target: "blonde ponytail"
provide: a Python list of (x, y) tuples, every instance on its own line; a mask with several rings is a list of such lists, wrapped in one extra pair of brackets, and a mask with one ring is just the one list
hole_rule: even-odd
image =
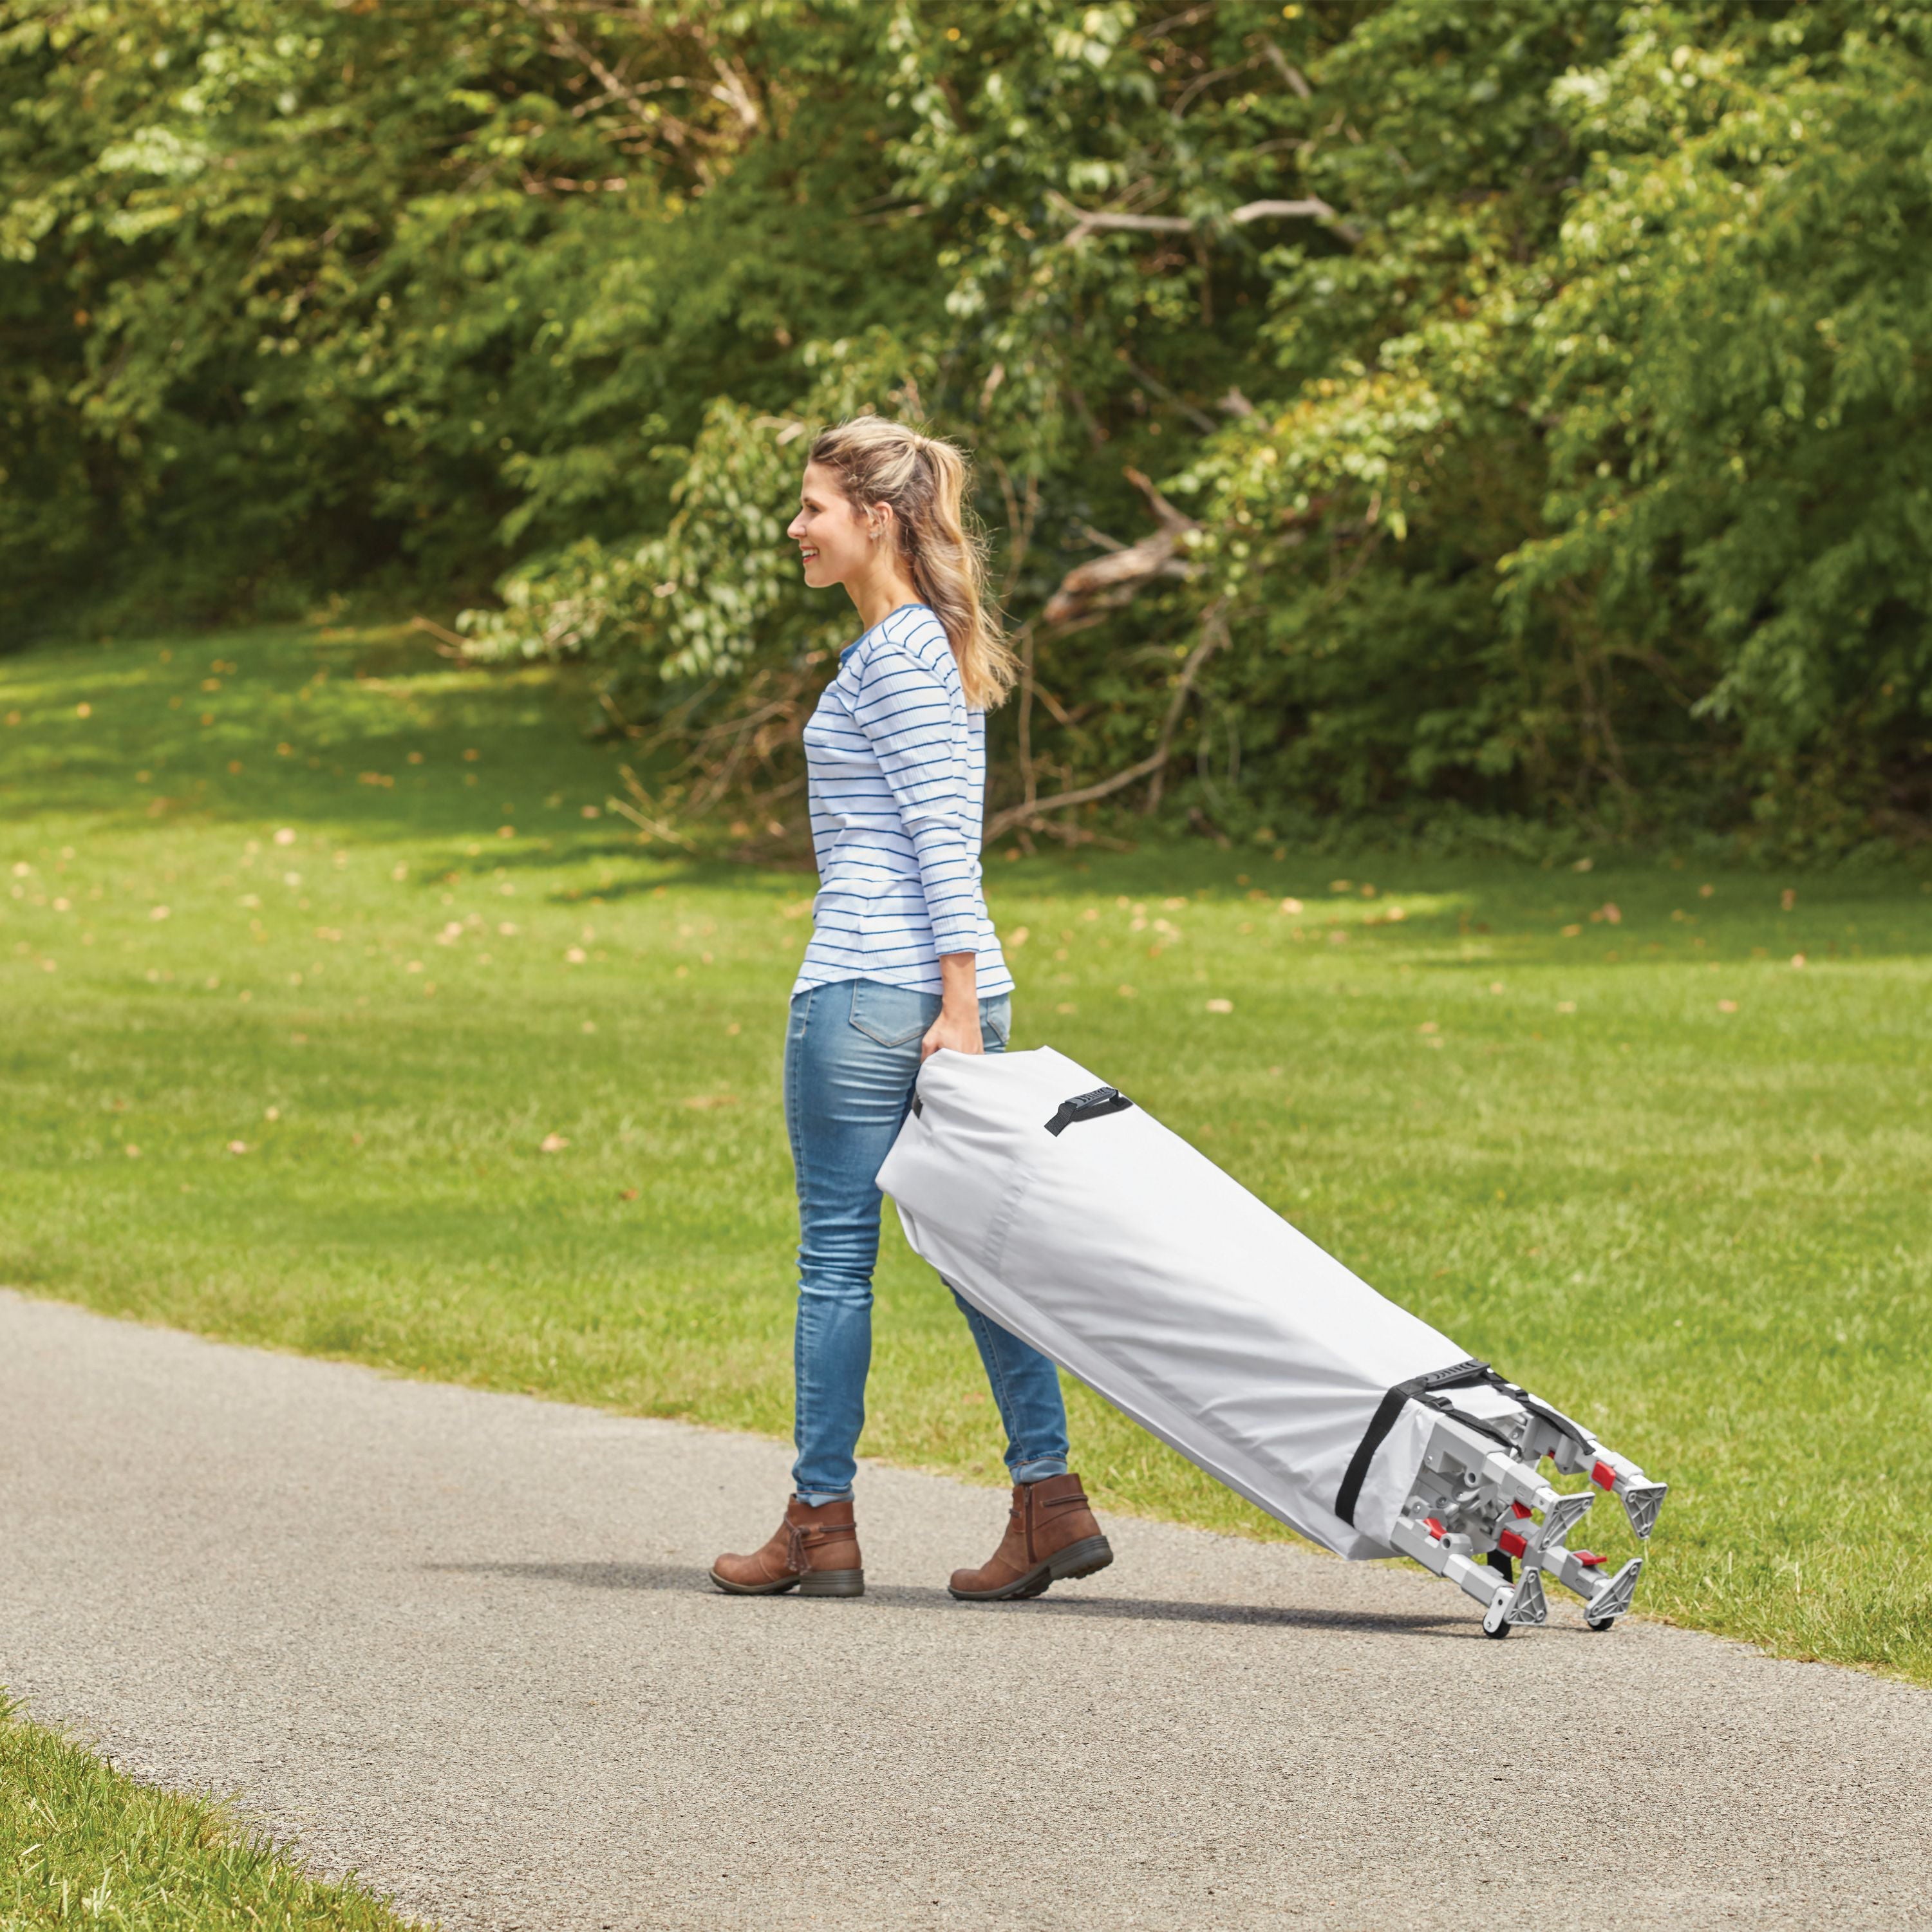
[(921, 600), (932, 609), (946, 632), (968, 706), (984, 711), (998, 707), (1018, 676), (1016, 659), (986, 602), (983, 543), (968, 520), (968, 466), (964, 454), (950, 442), (922, 435), (905, 424), (869, 414), (849, 419), (820, 434), (809, 449), (809, 460), (833, 471), (855, 508), (880, 503), (891, 508), (896, 544)]

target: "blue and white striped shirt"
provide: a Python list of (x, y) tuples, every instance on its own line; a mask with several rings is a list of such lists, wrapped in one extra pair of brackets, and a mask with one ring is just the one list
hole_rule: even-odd
[(982, 897), (979, 854), (986, 775), (984, 713), (969, 710), (944, 626), (927, 606), (909, 604), (893, 611), (845, 650), (804, 731), (811, 824), (821, 885), (814, 904), (814, 930), (793, 991), (860, 977), (922, 992), (941, 990), (940, 955), (975, 952), (978, 996), (993, 998), (1013, 986)]

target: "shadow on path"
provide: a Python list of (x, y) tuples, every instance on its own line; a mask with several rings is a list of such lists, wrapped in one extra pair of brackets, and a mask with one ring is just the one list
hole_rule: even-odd
[[(926, 1586), (868, 1584), (864, 1601), (891, 1609), (959, 1612), (994, 1611), (998, 1613), (1185, 1622), (1212, 1625), (1263, 1624), (1304, 1628), (1376, 1630), (1405, 1635), (1461, 1636), (1477, 1632), (1453, 1604), (1436, 1616), (1108, 1597), (1064, 1596), (983, 1606), (958, 1602), (943, 1589)], [(586, 1562), (584, 1562), (433, 1564), (424, 1567), (433, 1571), (555, 1582), (583, 1588), (646, 1592), (712, 1592), (707, 1572), (690, 1565)]]

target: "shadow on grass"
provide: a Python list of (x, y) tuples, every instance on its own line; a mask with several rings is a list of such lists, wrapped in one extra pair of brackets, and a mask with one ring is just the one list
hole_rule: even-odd
[[(1209, 1625), (1268, 1625), (1294, 1628), (1371, 1630), (1398, 1635), (1454, 1636), (1480, 1634), (1478, 1627), (1450, 1604), (1438, 1616), (1107, 1597), (1065, 1596), (988, 1606), (962, 1604), (943, 1589), (928, 1586), (868, 1584), (865, 1600), (891, 1609), (954, 1612), (994, 1611), (999, 1614), (1096, 1618), (1111, 1621), (1182, 1622)], [(689, 1565), (586, 1562), (442, 1564), (424, 1567), (445, 1573), (520, 1578), (616, 1591), (710, 1592), (714, 1589), (706, 1570)]]
[[(112, 646), (60, 646), (0, 660), (0, 693), (22, 722), (0, 772), (0, 818), (80, 814), (102, 834), (227, 824), (244, 832), (280, 824), (370, 843), (431, 841), (455, 849), (418, 856), (419, 890), (461, 874), (514, 872), (565, 902), (593, 892), (607, 902), (672, 887), (758, 894), (808, 891), (812, 868), (805, 850), (743, 862), (724, 827), (709, 827), (691, 848), (638, 840), (608, 814), (633, 748), (595, 734), (589, 688), (569, 668), (454, 664), (403, 627), (306, 626), (176, 636)], [(988, 865), (994, 898), (1182, 896), (1220, 906), (1300, 894), (1311, 922), (1347, 926), (1357, 943), (1401, 950), (1440, 944), (1452, 931), (1515, 947), (1511, 963), (1572, 962), (1567, 932), (1633, 952), (1652, 941), (1680, 962), (1701, 944), (1780, 954), (1856, 940), (1866, 958), (1926, 951), (1924, 917), (1907, 920), (1896, 873), (1817, 872), (1805, 880), (1800, 922), (1780, 919), (1780, 875), (1732, 868), (1714, 890), (1703, 872), (1716, 862), (1605, 853), (1592, 874), (1514, 859), (1358, 850), (1352, 859), (1294, 849), (1222, 848), (1149, 824), (1127, 851), (1050, 852)], [(609, 872), (595, 886), (544, 877), (587, 866)], [(1404, 897), (1406, 920), (1357, 931)]]
[[(817, 878), (808, 860), (742, 861), (727, 856), (687, 855), (659, 844), (644, 848), (624, 837), (552, 832), (541, 844), (534, 840), (519, 850), (506, 845), (487, 846), (483, 854), (450, 866), (478, 878), (554, 872), (563, 866), (593, 862), (638, 868), (633, 876), (599, 884), (593, 890), (606, 904), (677, 887), (770, 894), (775, 878), (782, 877), (786, 885), (802, 892), (796, 881)], [(576, 902), (593, 889), (574, 885), (556, 890), (552, 896)]]
[(570, 675), (502, 674), (449, 664), (406, 635), (340, 635), (292, 627), (178, 640), (173, 646), (72, 647), (8, 661), (4, 683), (28, 730), (11, 789), (25, 811), (86, 812), (102, 831), (139, 830), (158, 819), (352, 826), (367, 839), (490, 835), (512, 797), (548, 830), (567, 836), (578, 830), (536, 803), (542, 793), (558, 793), (572, 808), (596, 800), (614, 784), (620, 748), (586, 740), (584, 694)]

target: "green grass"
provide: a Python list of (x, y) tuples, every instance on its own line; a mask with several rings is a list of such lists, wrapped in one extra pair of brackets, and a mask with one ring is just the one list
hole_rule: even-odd
[[(617, 754), (583, 740), (584, 701), (566, 682), (449, 666), (395, 634), (304, 629), (34, 654), (1, 662), (0, 753), (0, 976), (8, 1015), (0, 1280), (138, 1318), (428, 1376), (782, 1434), (788, 1431), (793, 1206), (778, 1102), (782, 1022), (812, 882), (686, 856), (603, 812)], [(1932, 1161), (1932, 892), (1906, 872), (1787, 878), (1600, 856), (1593, 872), (1390, 857), (1322, 862), (1188, 846), (989, 865), (989, 898), (1020, 977), (1017, 1044), (1048, 1040), (1127, 1090), (1394, 1298), (1594, 1425), (1673, 1486), (1642, 1598), (1647, 1611), (1761, 1644), (1932, 1679), (1932, 1558), (1910, 1501), (1932, 1485), (1925, 1202)], [(868, 1451), (992, 1482), (1000, 1476), (995, 1417), (950, 1300), (888, 1228)], [(1078, 1391), (1077, 1460), (1106, 1504), (1265, 1536), (1279, 1531)], [(1628, 1538), (1599, 1519), (1590, 1540), (1615, 1552)]]
[(67, 1925), (120, 1932), (276, 1932), (284, 1928), (329, 1932), (404, 1932), (405, 1922), (357, 1883), (317, 1881), (224, 1808), (140, 1785), (64, 1736), (23, 1720), (0, 1694), (0, 1932)]

